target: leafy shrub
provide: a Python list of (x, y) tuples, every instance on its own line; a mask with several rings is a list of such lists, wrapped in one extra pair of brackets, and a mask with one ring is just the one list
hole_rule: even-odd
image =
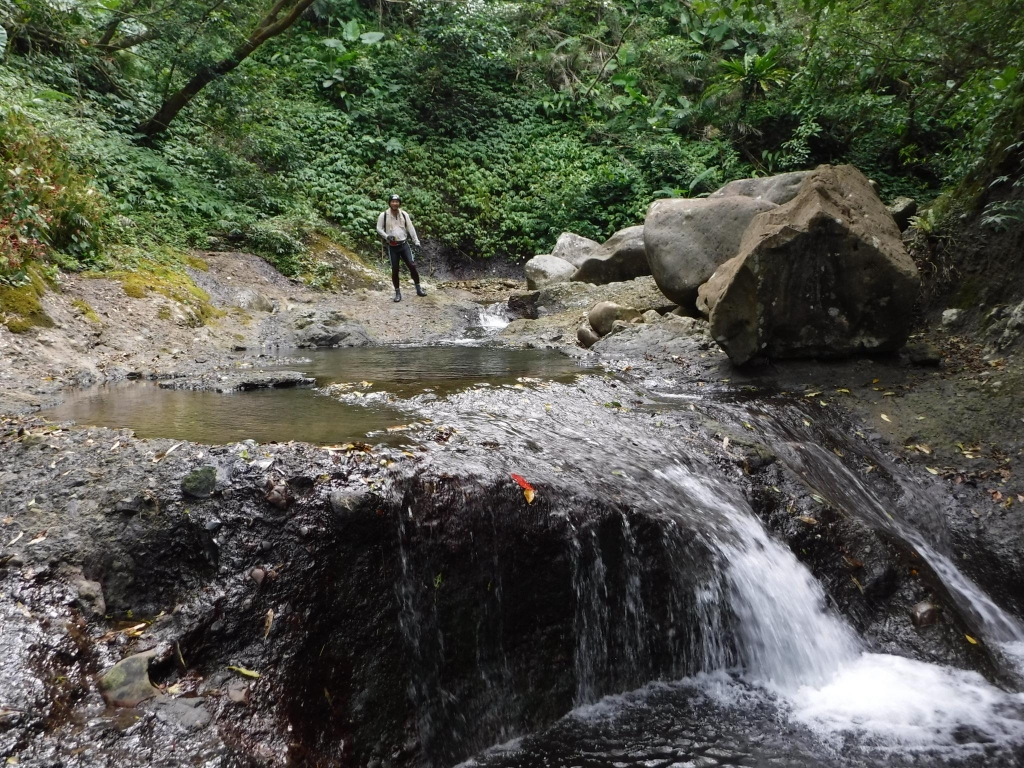
[(16, 110), (0, 110), (0, 172), (5, 182), (0, 196), (0, 273), (13, 271), (27, 261), (41, 259), (51, 254), (64, 257), (59, 260), (63, 267), (76, 268), (95, 266), (101, 259), (101, 232), (106, 213), (105, 201), (94, 185), (70, 163), (65, 148), (57, 141), (41, 133), (32, 123)]

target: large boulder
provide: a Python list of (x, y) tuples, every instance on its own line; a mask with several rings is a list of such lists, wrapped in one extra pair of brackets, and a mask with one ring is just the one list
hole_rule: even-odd
[(688, 199), (680, 198), (657, 200), (649, 207), (643, 228), (647, 259), (658, 286), (664, 295), (688, 311), (693, 311), (699, 286), (708, 280), (719, 266), (737, 254), (745, 231), (754, 217), (777, 206), (770, 201), (737, 195), (717, 198)]
[(559, 237), (550, 255), (565, 260), (578, 269), (588, 257), (589, 258), (602, 247), (594, 240), (569, 232), (564, 232)]
[(526, 263), (525, 268), (528, 290), (533, 291), (547, 286), (569, 281), (576, 269), (573, 265), (563, 259), (550, 255), (536, 255)]
[(639, 225), (619, 230), (581, 263), (572, 277), (572, 281), (603, 285), (615, 282), (623, 282), (651, 274), (651, 269), (647, 258), (644, 237), (644, 225)]
[(741, 196), (768, 201), (776, 205), (783, 205), (795, 197), (804, 179), (808, 176), (809, 172), (804, 171), (786, 173), (768, 177), (741, 179), (730, 182), (709, 196), (713, 199), (723, 197)]
[(724, 264), (700, 290), (702, 304), (709, 310), (712, 336), (735, 363), (742, 364), (756, 357), (841, 357), (860, 352), (894, 351), (906, 341), (920, 280), (915, 266), (903, 247), (898, 228), (866, 178), (854, 166), (821, 166), (806, 177), (797, 196), (785, 205), (757, 216), (746, 232), (738, 255)]

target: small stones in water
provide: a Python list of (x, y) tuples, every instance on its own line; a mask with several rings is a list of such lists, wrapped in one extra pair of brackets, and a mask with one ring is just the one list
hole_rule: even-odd
[(267, 540), (262, 540), (260, 543), (260, 550), (264, 552), (269, 552), (273, 548), (273, 544)]
[(183, 494), (194, 498), (205, 499), (212, 496), (216, 487), (217, 471), (214, 466), (203, 466), (187, 475), (181, 482), (181, 489)]
[(940, 618), (941, 607), (929, 601), (922, 601), (914, 606), (911, 612), (911, 620), (915, 627), (922, 627), (937, 624)]
[(281, 509), (285, 509), (288, 506), (289, 500), (287, 483), (283, 481), (274, 481), (268, 478), (267, 485), (266, 500), (272, 505)]
[(265, 570), (261, 568), (253, 568), (249, 573), (250, 578), (254, 580), (258, 586), (262, 584), (267, 575)]
[(230, 701), (241, 704), (248, 704), (249, 700), (249, 685), (240, 680), (232, 680), (227, 687), (227, 695)]

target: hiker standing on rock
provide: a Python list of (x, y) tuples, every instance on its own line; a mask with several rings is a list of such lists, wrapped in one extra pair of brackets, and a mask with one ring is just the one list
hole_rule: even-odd
[(399, 285), (399, 275), (400, 261), (404, 261), (408, 268), (414, 282), (417, 296), (425, 296), (426, 292), (421, 287), (418, 273), (409, 243), (410, 238), (417, 247), (421, 245), (409, 214), (401, 209), (401, 197), (393, 193), (389, 199), (389, 209), (380, 214), (377, 221), (377, 232), (386, 245), (392, 268), (392, 279), (395, 290), (394, 302), (400, 302), (402, 297)]

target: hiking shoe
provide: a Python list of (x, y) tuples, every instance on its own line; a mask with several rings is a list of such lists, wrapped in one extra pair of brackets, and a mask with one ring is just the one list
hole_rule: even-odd
[(422, 297), (427, 295), (425, 290), (423, 290), (417, 283), (416, 288), (416, 295)]
[(397, 302), (401, 302), (402, 298), (400, 291), (396, 291), (395, 294), (393, 301), (397, 303)]

